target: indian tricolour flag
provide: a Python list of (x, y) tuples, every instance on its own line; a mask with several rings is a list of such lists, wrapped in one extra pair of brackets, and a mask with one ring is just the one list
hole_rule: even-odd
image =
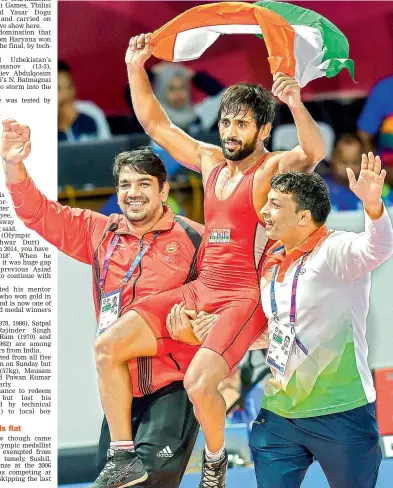
[(282, 72), (294, 77), (302, 88), (311, 80), (324, 76), (332, 77), (338, 74), (344, 67), (348, 69), (353, 79), (354, 73), (354, 63), (349, 58), (349, 47), (347, 39), (339, 29), (327, 19), (312, 11), (287, 3), (271, 1), (265, 1), (254, 4), (239, 2), (225, 2), (208, 4), (195, 7), (178, 16), (153, 33), (151, 42), (154, 46), (153, 56), (168, 61), (185, 61), (197, 59), (223, 34), (256, 34), (263, 38), (267, 48), (271, 73)]

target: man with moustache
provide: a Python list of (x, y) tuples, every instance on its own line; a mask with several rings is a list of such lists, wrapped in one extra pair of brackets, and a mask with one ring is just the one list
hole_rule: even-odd
[[(381, 169), (381, 159), (370, 154), (363, 154), (360, 171), (357, 177), (351, 167), (346, 168), (350, 189), (362, 203), (366, 229), (360, 233), (330, 230), (325, 226), (331, 207), (328, 186), (318, 174), (292, 172), (276, 175), (272, 178), (268, 201), (262, 210), (269, 238), (278, 241), (269, 249), (261, 274), (261, 300), (268, 322), (269, 341), (264, 344), (269, 347), (266, 358), (273, 374), (266, 380), (262, 407), (253, 425), (250, 441), (259, 488), (300, 488), (307, 470), (314, 461), (318, 461), (331, 488), (372, 488), (376, 486), (381, 456), (375, 406), (376, 395), (371, 372), (367, 363), (368, 348), (366, 336), (371, 278), (371, 273), (393, 254), (393, 233), (392, 224), (382, 199), (386, 170)], [(277, 329), (286, 336), (287, 346), (282, 350), (282, 339), (278, 337)]]
[[(268, 91), (260, 86), (243, 83), (229, 87), (223, 95), (219, 110), (219, 129), (222, 147), (208, 145), (194, 139), (172, 124), (152, 91), (144, 66), (153, 51), (147, 34), (131, 39), (126, 55), (126, 61), (134, 110), (147, 135), (182, 164), (202, 174), (205, 191), (205, 236), (198, 262), (198, 279), (181, 287), (145, 300), (134, 306), (96, 340), (96, 353), (102, 367), (99, 372), (101, 397), (114, 446), (133, 439), (129, 415), (131, 404), (132, 387), (126, 380), (126, 360), (144, 354), (151, 356), (176, 353), (176, 342), (168, 341), (170, 335), (164, 322), (173, 305), (181, 303), (181, 314), (188, 310), (203, 311), (219, 315), (205, 340), (192, 361), (186, 373), (184, 383), (206, 440), (201, 487), (225, 487), (227, 456), (224, 445), (225, 403), (217, 388), (219, 384), (238, 364), (250, 345), (264, 330), (266, 323), (261, 307), (257, 271), (268, 241), (260, 212), (266, 202), (272, 176), (279, 171), (295, 170), (312, 171), (325, 154), (325, 145), (319, 129), (301, 102), (299, 86), (295, 80), (283, 74), (276, 74), (272, 93), (289, 106), (297, 126), (300, 145), (288, 152), (267, 153), (264, 143), (269, 136), (274, 116), (274, 99)], [(94, 487), (114, 486), (107, 482), (119, 473), (117, 487), (130, 486), (128, 481), (137, 454), (129, 450), (130, 470), (123, 476), (114, 462), (99, 477)], [(190, 328), (175, 339), (191, 344), (200, 344)]]
[[(183, 217), (175, 216), (164, 203), (169, 191), (165, 168), (161, 160), (148, 148), (122, 153), (116, 157), (113, 172), (119, 205), (123, 213), (106, 216), (90, 210), (66, 207), (48, 199), (36, 188), (23, 163), (31, 151), (30, 128), (13, 120), (5, 120), (3, 124), (1, 153), (7, 183), (18, 217), (30, 228), (67, 255), (93, 267), (93, 294), (99, 334), (137, 301), (153, 294), (179, 286), (195, 277), (196, 251), (201, 241), (203, 226)], [(135, 448), (140, 458), (140, 469), (135, 471), (132, 486), (178, 488), (189, 460), (199, 428), (183, 384), (184, 374), (197, 349), (195, 345), (182, 344), (175, 354), (150, 357), (136, 357), (127, 364), (127, 376), (132, 378), (133, 389), (132, 418)], [(99, 445), (98, 464), (100, 471), (105, 464), (107, 451), (110, 446), (108, 425), (104, 418)], [(201, 316), (194, 323), (196, 334), (209, 323), (209, 319)], [(127, 442), (122, 444), (123, 448), (134, 447)], [(113, 456), (109, 448), (109, 462)]]

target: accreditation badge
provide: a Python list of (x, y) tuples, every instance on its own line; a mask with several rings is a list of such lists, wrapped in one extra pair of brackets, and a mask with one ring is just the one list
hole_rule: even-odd
[(266, 362), (269, 366), (282, 375), (284, 375), (285, 371), (293, 346), (295, 339), (295, 334), (292, 327), (279, 324), (280, 323), (273, 322), (273, 331), (271, 335), (270, 342), (266, 358)]
[(102, 333), (118, 319), (120, 310), (121, 302), (121, 289), (120, 289), (107, 294), (102, 295), (100, 305), (100, 315), (98, 328), (97, 335)]

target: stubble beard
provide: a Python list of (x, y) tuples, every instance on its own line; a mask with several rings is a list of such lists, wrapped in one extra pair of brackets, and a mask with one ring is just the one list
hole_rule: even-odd
[[(240, 148), (235, 151), (231, 151), (231, 152), (226, 149), (224, 141), (221, 138), (221, 145), (223, 152), (225, 158), (232, 161), (241, 161), (245, 159), (253, 153), (256, 149), (257, 144), (258, 140), (258, 131), (252, 140), (243, 145), (240, 141), (236, 140), (235, 141), (240, 144)], [(227, 139), (230, 140), (232, 139)]]

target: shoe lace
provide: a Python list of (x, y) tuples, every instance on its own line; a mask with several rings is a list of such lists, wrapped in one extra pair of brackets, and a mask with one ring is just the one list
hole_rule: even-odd
[(110, 472), (115, 466), (114, 458), (113, 453), (112, 451), (108, 451), (107, 460), (104, 467), (103, 467), (101, 472), (98, 476), (97, 481), (106, 476), (108, 472)]
[(208, 465), (204, 465), (203, 467), (202, 476), (202, 485), (208, 487), (215, 488), (215, 487), (219, 488), (222, 476), (222, 470), (218, 467), (214, 469), (213, 467)]
[(107, 461), (105, 465), (99, 475), (98, 478), (99, 479), (106, 476), (108, 472), (110, 472), (115, 466), (114, 459), (113, 455), (108, 455)]

